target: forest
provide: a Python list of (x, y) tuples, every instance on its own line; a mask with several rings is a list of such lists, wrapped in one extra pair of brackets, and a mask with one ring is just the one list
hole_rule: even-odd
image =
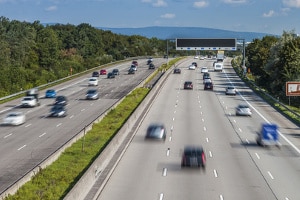
[(105, 31), (95, 28), (88, 24), (83, 23), (77, 26), (69, 24), (64, 25), (60, 24), (50, 25), (42, 25), (38, 20), (32, 23), (10, 20), (4, 17), (0, 17), (0, 97), (5, 96), (32, 88), (69, 76), (70, 73), (75, 74), (94, 67), (116, 61), (139, 56), (163, 56), (166, 52), (166, 41), (160, 40), (156, 38), (148, 38), (136, 35), (130, 36), (114, 34), (109, 31)]

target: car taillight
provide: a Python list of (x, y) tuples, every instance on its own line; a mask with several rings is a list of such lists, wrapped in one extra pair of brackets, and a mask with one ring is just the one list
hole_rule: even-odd
[(205, 155), (206, 154), (202, 153), (202, 159), (204, 165), (205, 163)]

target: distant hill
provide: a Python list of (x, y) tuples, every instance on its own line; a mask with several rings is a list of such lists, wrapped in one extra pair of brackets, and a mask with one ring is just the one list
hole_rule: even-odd
[[(254, 39), (261, 39), (266, 36), (271, 34), (252, 32), (240, 32), (232, 31), (217, 29), (210, 28), (194, 27), (169, 27), (151, 26), (153, 27), (131, 28), (117, 28), (97, 27), (100, 29), (105, 30), (109, 30), (114, 33), (118, 34), (127, 35), (140, 35), (149, 38), (155, 37), (159, 39), (163, 39), (188, 38), (230, 38), (245, 39), (246, 42), (250, 42)], [(275, 36), (277, 35), (272, 35)]]

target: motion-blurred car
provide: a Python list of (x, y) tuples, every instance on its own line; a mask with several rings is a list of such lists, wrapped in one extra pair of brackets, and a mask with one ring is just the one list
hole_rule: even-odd
[(94, 71), (92, 74), (92, 77), (99, 77), (99, 72), (98, 71)]
[(115, 75), (119, 75), (120, 73), (119, 74), (119, 69), (113, 69), (112, 73)]
[(37, 99), (33, 96), (26, 96), (22, 99), (21, 103), (21, 107), (34, 107), (38, 105), (38, 103)]
[(50, 112), (48, 116), (49, 117), (65, 117), (67, 115), (67, 111), (64, 105), (59, 105), (59, 104), (57, 105), (53, 105), (51, 109), (50, 108)]
[(137, 71), (137, 66), (136, 65), (132, 65), (131, 64), (130, 69), (134, 69), (132, 70)]
[(166, 138), (166, 129), (164, 125), (162, 124), (152, 124), (148, 126), (145, 138), (146, 139), (163, 140), (163, 142)]
[(12, 113), (8, 113), (3, 120), (2, 125), (13, 125), (15, 126), (20, 125), (24, 123), (25, 123), (26, 117), (24, 116), (26, 115), (21, 112), (10, 112)]
[(88, 86), (98, 86), (98, 78), (96, 77), (91, 77), (90, 79), (89, 77)]
[(87, 91), (86, 95), (86, 99), (89, 100), (95, 100), (99, 98), (99, 94), (97, 90), (95, 89), (91, 89)]
[(55, 100), (54, 105), (67, 105), (68, 102), (67, 97), (63, 96), (57, 96)]
[(194, 59), (199, 59), (199, 57), (197, 56), (195, 56)]
[(198, 62), (192, 62), (192, 66), (193, 64), (196, 68), (198, 66), (197, 63)]
[(185, 146), (182, 156), (181, 165), (181, 167), (195, 167), (200, 168), (201, 166), (204, 170), (206, 166), (206, 158), (205, 153), (202, 147), (200, 146)]
[(132, 63), (133, 66), (134, 64), (137, 68), (138, 64), (138, 61), (137, 60), (133, 60)]
[(206, 67), (202, 67), (201, 69), (201, 73), (207, 73), (208, 72), (208, 68)]
[(193, 85), (192, 81), (185, 81), (184, 84), (184, 89), (193, 89)]
[(173, 72), (175, 74), (181, 74), (181, 69), (177, 68), (175, 68)]
[(155, 65), (151, 62), (149, 65), (149, 69), (155, 69)]
[(203, 79), (208, 78), (210, 78), (210, 74), (208, 72), (204, 72), (203, 75)]
[(54, 89), (50, 89), (46, 91), (45, 94), (45, 98), (55, 98), (56, 96), (56, 91)]
[(147, 61), (147, 65), (148, 65), (153, 62), (153, 59), (151, 58), (150, 57)]
[(203, 84), (209, 83), (213, 82), (212, 81), (210, 77), (206, 78), (203, 79)]
[(106, 75), (107, 74), (107, 70), (105, 69), (101, 69), (100, 71), (100, 75)]
[(196, 66), (194, 65), (190, 65), (188, 69), (191, 70), (195, 70), (196, 68)]
[(115, 78), (115, 74), (113, 72), (109, 72), (107, 75), (107, 77), (108, 79), (113, 78)]
[(204, 85), (204, 90), (213, 90), (213, 83), (211, 82), (206, 82)]
[(241, 104), (237, 106), (236, 109), (236, 115), (238, 116), (242, 115), (240, 116), (251, 116), (252, 114), (251, 110), (248, 105), (242, 104)]
[(231, 86), (230, 86), (226, 87), (226, 89), (225, 94), (228, 95), (236, 95), (236, 91), (235, 87)]
[(128, 70), (128, 74), (135, 74), (135, 70), (132, 68), (131, 68)]

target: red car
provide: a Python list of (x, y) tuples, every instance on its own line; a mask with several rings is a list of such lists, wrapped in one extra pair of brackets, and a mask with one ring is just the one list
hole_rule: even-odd
[(105, 69), (101, 69), (100, 71), (100, 75), (106, 75), (107, 74), (107, 70)]

